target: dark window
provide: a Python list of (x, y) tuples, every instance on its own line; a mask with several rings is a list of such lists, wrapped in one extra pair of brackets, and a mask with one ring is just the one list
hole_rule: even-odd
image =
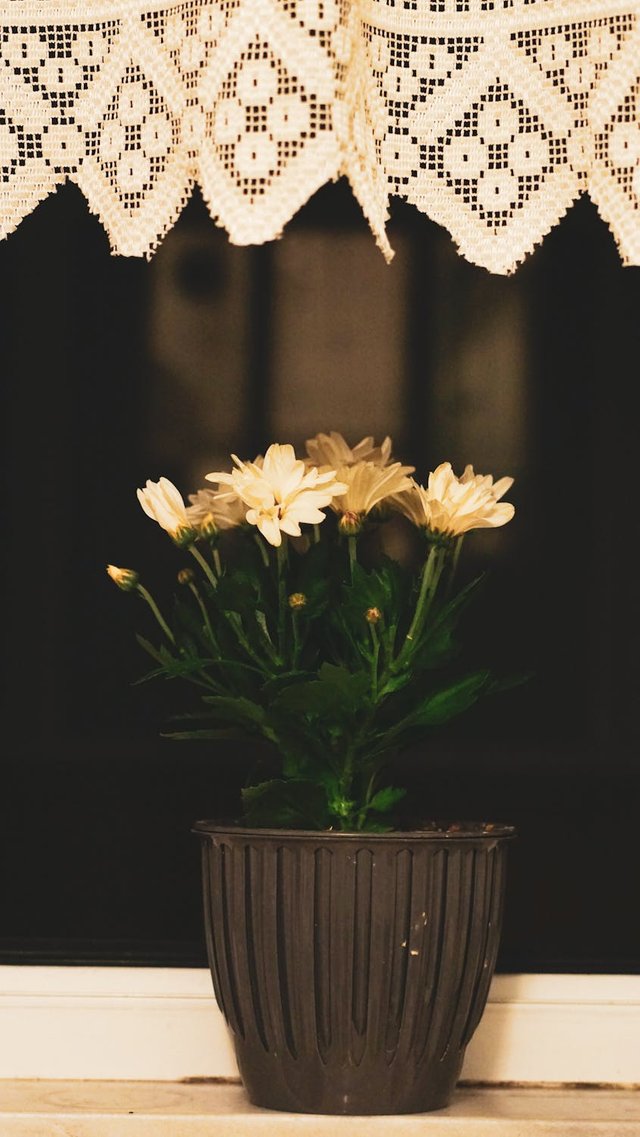
[(344, 186), (322, 190), (272, 246), (232, 248), (195, 198), (151, 262), (109, 257), (105, 235), (73, 186), (46, 200), (0, 248), (0, 352), (2, 412), (3, 688), (0, 829), (0, 961), (203, 964), (197, 843), (189, 828), (194, 818), (232, 814), (252, 754), (240, 744), (209, 750), (160, 740), (174, 689), (132, 684), (147, 668), (132, 636), (145, 617), (134, 598), (120, 597), (103, 571), (107, 561), (138, 568), (161, 589), (170, 555), (167, 539), (139, 510), (134, 488), (165, 473), (186, 493), (233, 451), (252, 456), (271, 440), (300, 442), (319, 429), (340, 429), (354, 442), (367, 433), (394, 435), (396, 453), (423, 471), (446, 458), (490, 473), (515, 475), (516, 521), (505, 530), (468, 540), (467, 572), (490, 566), (485, 602), (468, 623), (469, 649), (503, 671), (532, 670), (530, 683), (479, 708), (404, 761), (412, 809), (430, 816), (514, 821), (521, 835), (513, 847), (501, 964), (503, 970), (633, 971), (639, 963), (637, 820), (640, 800), (637, 694), (639, 663), (637, 418), (632, 414), (640, 372), (640, 269), (622, 269), (612, 239), (587, 200), (579, 204), (514, 277), (496, 278), (458, 258), (448, 235), (408, 207), (395, 207), (390, 232), (398, 256), (387, 268)]

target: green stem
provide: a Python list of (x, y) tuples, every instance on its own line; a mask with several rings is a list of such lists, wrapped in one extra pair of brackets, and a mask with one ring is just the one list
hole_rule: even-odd
[(276, 674), (270, 666), (268, 661), (261, 657), (253, 648), (244, 632), (242, 623), (242, 619), (238, 613), (230, 612), (225, 613), (227, 621), (230, 625), (238, 641), (249, 656), (256, 664), (261, 674), (267, 673), (271, 679)]
[(348, 536), (348, 544), (349, 562), (351, 582), (353, 583), (354, 569), (357, 562), (357, 538), (353, 535)]
[[(351, 802), (353, 798), (353, 788), (354, 774), (363, 774), (363, 763), (355, 761), (358, 749), (368, 736), (375, 717), (376, 707), (371, 705), (347, 746), (345, 759), (340, 778), (340, 793), (344, 802)], [(362, 822), (366, 811), (352, 808), (349, 813), (341, 815), (341, 829), (346, 830), (354, 828), (358, 830), (362, 828)], [(379, 771), (379, 763), (373, 770), (370, 785)]]
[(280, 658), (271, 637), (268, 626), (265, 614), (259, 610), (256, 610), (255, 615), (256, 622), (262, 634), (262, 638), (265, 650), (272, 661), (279, 665), (283, 662)]
[(396, 672), (402, 669), (408, 661), (413, 651), (415, 642), (419, 637), (436, 593), (438, 584), (444, 565), (445, 550), (433, 544), (424, 566), (419, 594), (412, 621), (399, 654), (392, 666), (392, 671)]
[(358, 830), (362, 830), (369, 808), (369, 804), (374, 795), (374, 790), (377, 779), (379, 775), (379, 771), (376, 767), (370, 778), (366, 790), (363, 804), (357, 815), (357, 826)]
[(288, 601), (286, 583), (286, 571), (288, 555), (288, 547), (286, 543), (286, 538), (283, 538), (282, 544), (276, 548), (277, 562), (278, 596), (278, 648), (281, 659), (285, 662), (286, 619), (288, 608)]
[(202, 569), (214, 589), (217, 588), (217, 579), (212, 569), (195, 545), (193, 544), (189, 546), (189, 550), (192, 554)]
[(299, 621), (299, 617), (297, 611), (292, 611), (293, 650), (292, 665), (293, 670), (297, 669), (301, 647)]
[(196, 585), (192, 581), (189, 586), (191, 591), (195, 598), (199, 606), (207, 633), (215, 652), (219, 655), (219, 648), (212, 629), (208, 612)]
[(263, 541), (261, 537), (256, 532), (254, 539), (259, 550), (264, 566), (268, 569), (270, 565), (268, 552)]
[(380, 647), (380, 641), (376, 625), (373, 623), (369, 623), (369, 628), (373, 646), (371, 665), (371, 691), (373, 703), (377, 702), (378, 696), (378, 671)]
[[(353, 744), (347, 750), (345, 761), (340, 779), (340, 795), (344, 803), (352, 801), (351, 794), (353, 775), (353, 767), (354, 761)], [(340, 814), (340, 822), (342, 830), (349, 830), (352, 814)]]
[(217, 548), (212, 548), (212, 555), (214, 563), (215, 571), (218, 578), (222, 575), (222, 567), (221, 560), (219, 552)]
[(144, 586), (139, 583), (137, 585), (137, 591), (150, 607), (159, 625), (171, 643), (175, 646), (175, 638), (170, 628), (161, 613), (154, 599)]
[(449, 599), (451, 594), (464, 539), (464, 534), (461, 534), (456, 541), (453, 554), (451, 568), (447, 584), (446, 593), (446, 599)]

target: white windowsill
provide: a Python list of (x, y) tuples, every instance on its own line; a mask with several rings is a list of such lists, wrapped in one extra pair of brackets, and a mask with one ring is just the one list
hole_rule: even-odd
[[(222, 1016), (215, 1003), (208, 971), (196, 969), (24, 967), (0, 967), (0, 1079), (34, 1079), (160, 1081), (175, 1082), (190, 1078), (237, 1078), (235, 1059)], [(640, 1085), (640, 976), (501, 975), (494, 978), (485, 1015), (469, 1047), (462, 1077), (473, 1083), (575, 1083)]]

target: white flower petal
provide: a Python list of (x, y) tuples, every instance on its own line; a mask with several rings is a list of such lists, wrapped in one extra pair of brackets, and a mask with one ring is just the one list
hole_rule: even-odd
[(212, 515), (219, 529), (230, 529), (242, 524), (246, 518), (246, 505), (232, 492), (223, 492), (219, 493), (205, 488), (189, 496), (190, 505), (186, 511), (189, 522), (197, 529), (208, 515)]
[(205, 479), (212, 482), (222, 484), (233, 484), (233, 474), (228, 472), (213, 472), (205, 474)]
[(319, 433), (312, 439), (307, 440), (305, 445), (310, 462), (321, 467), (332, 467), (336, 468), (355, 464), (361, 461), (368, 461), (379, 467), (386, 466), (390, 461), (392, 446), (391, 438), (387, 436), (379, 447), (371, 436), (367, 436), (351, 448), (339, 432), (332, 431), (328, 434)]
[[(297, 537), (301, 535), (300, 525), (293, 517), (291, 513), (279, 521), (279, 527), (281, 531), (291, 536)], [(319, 515), (322, 517), (325, 515)]]
[(236, 455), (232, 456), (237, 467), (230, 473), (214, 473), (207, 475), (207, 479), (229, 487), (225, 497), (247, 507), (239, 520), (257, 526), (271, 545), (280, 545), (283, 532), (293, 536), (300, 536), (300, 524), (318, 524), (326, 518), (321, 509), (328, 506), (335, 495), (346, 490), (346, 484), (336, 481), (334, 470), (319, 472), (315, 467), (307, 468), (304, 462), (297, 458), (291, 444), (272, 444), (263, 457), (247, 463), (241, 462)]
[(173, 535), (181, 528), (189, 525), (184, 501), (179, 491), (167, 478), (161, 477), (158, 483), (147, 480), (145, 487), (137, 490), (137, 497), (140, 504), (146, 514), (168, 532)]
[(456, 477), (449, 463), (442, 463), (429, 476), (426, 488), (413, 483), (413, 492), (398, 496), (397, 506), (414, 524), (448, 536), (457, 536), (476, 528), (500, 527), (510, 521), (515, 512), (513, 505), (498, 501), (513, 483), (513, 478), (505, 477), (495, 483), (492, 475), (475, 474), (473, 466), (467, 465), (460, 479)]
[[(277, 519), (266, 515), (257, 516), (256, 524), (259, 530), (270, 544), (275, 547), (279, 547), (282, 542), (281, 530)], [(249, 514), (247, 518), (249, 521)]]
[(331, 503), (334, 510), (339, 513), (354, 513), (360, 515), (366, 515), (377, 505), (396, 494), (401, 493), (411, 487), (411, 482), (405, 473), (412, 468), (401, 466), (399, 462), (385, 468), (368, 461), (363, 461), (352, 465), (340, 467), (336, 472), (337, 476), (347, 487), (346, 491), (333, 495), (336, 499)]
[(299, 506), (296, 504), (289, 509), (281, 522), (281, 526), (284, 527), (285, 521), (290, 518), (295, 524), (319, 524), (325, 520), (325, 515), (317, 506), (308, 502)]
[(512, 487), (514, 481), (513, 477), (503, 477), (497, 481), (493, 487), (493, 495), (497, 501), (499, 499)]

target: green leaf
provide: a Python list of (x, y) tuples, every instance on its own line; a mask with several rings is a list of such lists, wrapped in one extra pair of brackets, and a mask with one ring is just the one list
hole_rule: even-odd
[(353, 673), (341, 666), (325, 662), (320, 667), (318, 673), (318, 680), (326, 689), (332, 691), (335, 697), (341, 699), (346, 703), (359, 704), (363, 693), (368, 688), (369, 676), (363, 673)]
[(266, 712), (263, 734), (271, 739), (281, 755), (283, 773), (288, 777), (311, 779), (319, 783), (326, 784), (333, 780), (333, 757), (315, 721), (311, 721), (298, 713), (290, 713), (284, 708), (274, 703)]
[(305, 780), (294, 780), (275, 779), (243, 789), (242, 797), (245, 819), (248, 825), (264, 828), (269, 827), (322, 830), (328, 827), (330, 820), (326, 794), (323, 788), (312, 782)]
[(316, 677), (314, 672), (299, 670), (293, 670), (282, 673), (263, 683), (261, 690), (264, 701), (267, 705), (276, 699), (280, 692), (290, 687), (295, 686), (300, 683), (314, 681)]
[(181, 655), (175, 655), (163, 646), (156, 648), (142, 636), (136, 636), (137, 641), (140, 645), (160, 666), (137, 681), (138, 685), (153, 678), (162, 677), (169, 679), (194, 676), (206, 677), (207, 669), (217, 662), (207, 657), (202, 657), (193, 651), (181, 648)]
[(254, 613), (255, 620), (262, 633), (267, 645), (268, 649), (273, 656), (277, 655), (274, 643), (270, 632), (266, 615), (263, 611), (256, 609)]
[(491, 695), (501, 693), (516, 688), (529, 682), (535, 678), (535, 672), (530, 671), (515, 674), (511, 676), (493, 679), (487, 688), (486, 694)]
[(353, 674), (346, 669), (332, 664), (324, 663), (318, 673), (318, 678), (307, 682), (298, 682), (280, 691), (275, 704), (289, 711), (305, 714), (325, 717), (334, 721), (353, 715), (364, 709), (370, 683), (369, 677), (365, 672)]
[(242, 614), (253, 612), (259, 599), (259, 591), (256, 578), (250, 574), (239, 571), (234, 571), (220, 579), (215, 597), (216, 604), (221, 610), (232, 611)]
[(137, 634), (136, 639), (139, 645), (154, 659), (164, 667), (168, 659), (174, 658), (164, 649), (158, 649), (141, 635)]
[(329, 596), (330, 582), (332, 575), (329, 564), (329, 548), (326, 540), (313, 545), (300, 557), (292, 557), (290, 561), (291, 573), (290, 592), (301, 592), (306, 598), (306, 605), (298, 611), (298, 620), (307, 621), (316, 617), (327, 608)]
[(270, 576), (270, 569), (266, 568), (258, 543), (269, 552), (270, 548), (261, 537), (256, 539), (257, 531), (251, 526), (243, 533), (236, 530), (231, 535), (233, 546), (225, 567), (225, 579), (249, 580), (259, 589)]
[(230, 722), (251, 732), (260, 731), (264, 723), (265, 715), (264, 709), (258, 704), (244, 697), (216, 696), (204, 695), (203, 699), (210, 711), (212, 717)]
[(199, 608), (195, 606), (195, 600), (191, 603), (185, 602), (174, 596), (173, 618), (171, 624), (175, 632), (179, 644), (187, 644), (193, 641), (198, 647), (203, 647), (209, 655), (212, 651), (213, 647), (211, 639), (205, 626), (202, 614)]
[(378, 813), (385, 813), (391, 810), (406, 794), (405, 789), (388, 786), (378, 791), (371, 800), (368, 805), (368, 809)]
[(377, 571), (378, 578), (386, 598), (385, 606), (397, 612), (410, 590), (410, 578), (405, 568), (388, 556), (384, 556)]
[(469, 708), (487, 688), (492, 677), (488, 670), (481, 670), (462, 679), (429, 695), (406, 719), (404, 725), (417, 726), (434, 726), (442, 724)]
[(258, 701), (258, 697), (263, 685), (264, 680), (263, 671), (252, 663), (227, 658), (211, 661), (207, 666), (206, 671), (222, 694), (247, 697), (252, 701)]
[(407, 669), (396, 675), (389, 676), (384, 685), (379, 692), (379, 696), (384, 696), (392, 694), (404, 688), (414, 677), (412, 669)]
[(349, 627), (354, 635), (369, 639), (365, 613), (370, 608), (378, 608), (387, 621), (394, 622), (403, 603), (403, 573), (399, 566), (386, 559), (380, 568), (366, 570), (359, 564), (354, 564), (352, 582), (343, 586), (340, 604), (340, 617)]
[(442, 666), (448, 662), (457, 654), (458, 650), (453, 634), (464, 612), (484, 581), (484, 576), (479, 576), (463, 588), (459, 593), (433, 614), (423, 630), (421, 642), (412, 654), (412, 667), (422, 670), (430, 670)]
[(221, 669), (225, 674), (232, 670), (237, 670), (259, 676), (262, 681), (263, 672), (256, 665), (242, 661), (224, 658), (209, 661), (209, 666), (213, 668), (216, 667)]

